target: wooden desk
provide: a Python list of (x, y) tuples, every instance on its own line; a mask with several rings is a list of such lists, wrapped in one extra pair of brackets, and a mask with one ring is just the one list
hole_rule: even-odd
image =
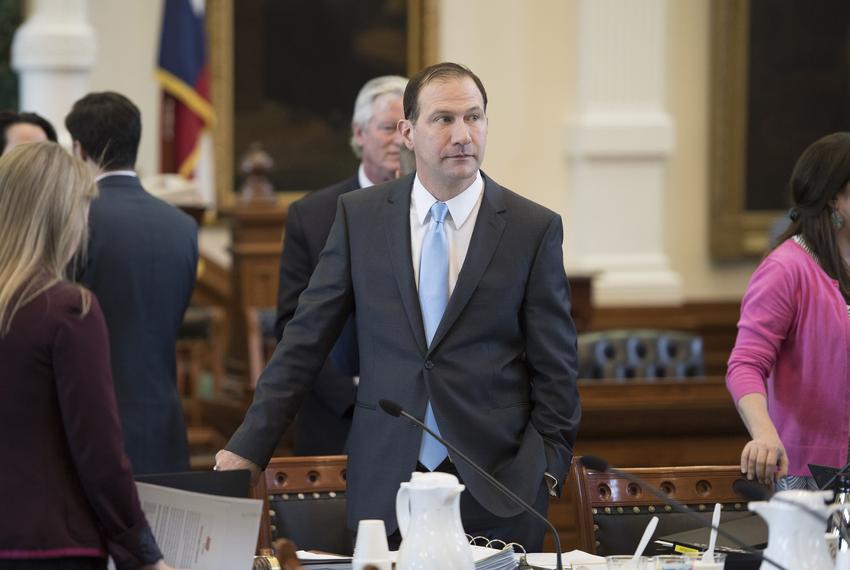
[[(615, 467), (652, 467), (698, 465), (726, 465), (739, 463), (741, 449), (749, 438), (721, 377), (708, 377), (701, 379), (646, 381), (639, 380), (623, 381), (602, 380), (579, 385), (583, 414), (575, 450), (576, 455), (593, 455), (603, 458)], [(561, 499), (551, 499), (549, 517), (560, 533), (564, 550), (578, 547), (570, 494), (566, 491)], [(547, 537), (547, 548), (553, 548), (551, 538)]]

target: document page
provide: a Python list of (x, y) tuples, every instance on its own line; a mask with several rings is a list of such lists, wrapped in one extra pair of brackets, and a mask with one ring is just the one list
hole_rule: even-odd
[(224, 497), (179, 490), (145, 483), (136, 482), (141, 505), (166, 562), (173, 567), (189, 570), (231, 570), (237, 568), (251, 568), (258, 535), (262, 506), (262, 500)]

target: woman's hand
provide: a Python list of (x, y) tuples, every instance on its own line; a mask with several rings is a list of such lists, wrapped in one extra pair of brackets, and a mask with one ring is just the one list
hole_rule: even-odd
[(741, 454), (741, 471), (750, 481), (754, 479), (761, 483), (771, 485), (773, 481), (787, 475), (788, 469), (788, 461), (787, 454), (768, 412), (766, 399), (762, 394), (752, 393), (741, 397), (737, 404), (738, 410), (752, 438), (745, 446)]
[(174, 570), (168, 565), (167, 565), (163, 559), (158, 560), (155, 564), (142, 566), (142, 570)]
[(746, 444), (741, 454), (741, 471), (750, 480), (756, 479), (758, 482), (769, 485), (773, 483), (774, 479), (778, 479), (788, 474), (788, 458), (784, 447), (775, 432), (773, 436), (755, 438)]

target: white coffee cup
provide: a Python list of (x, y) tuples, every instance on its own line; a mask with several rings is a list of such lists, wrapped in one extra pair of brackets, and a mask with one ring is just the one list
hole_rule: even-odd
[(374, 566), (381, 570), (392, 570), (392, 563), (389, 552), (385, 528), (383, 520), (359, 520), (358, 529), (352, 562), (352, 570), (362, 570), (368, 565)]

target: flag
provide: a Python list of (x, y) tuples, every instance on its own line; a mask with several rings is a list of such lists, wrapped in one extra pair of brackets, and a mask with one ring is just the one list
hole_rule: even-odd
[[(175, 172), (186, 178), (194, 178), (199, 185), (198, 189), (206, 203), (214, 203), (214, 192), (212, 188), (212, 149), (210, 133), (215, 118), (210, 96), (210, 83), (206, 44), (204, 0), (165, 0), (164, 5), (158, 64), (156, 76), (163, 92), (161, 112), (161, 171), (166, 172)], [(207, 188), (200, 187), (202, 182)]]

